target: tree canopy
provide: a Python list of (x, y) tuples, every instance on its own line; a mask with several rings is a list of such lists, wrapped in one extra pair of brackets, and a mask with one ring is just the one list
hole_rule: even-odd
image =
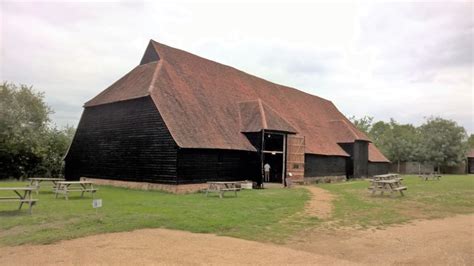
[(18, 86), (11, 83), (4, 82), (0, 87), (0, 178), (39, 175), (53, 176), (60, 175), (62, 171), (62, 159), (68, 147), (74, 132), (73, 128), (67, 127), (63, 129), (59, 129), (51, 124), (50, 116), (53, 112), (51, 108), (44, 102), (44, 94), (36, 91), (31, 87), (23, 85)]
[(465, 129), (457, 124), (456, 122), (438, 117), (431, 117), (426, 119), (425, 123), (418, 127), (408, 124), (401, 124), (393, 119), (388, 122), (381, 121), (373, 122), (373, 117), (365, 117), (358, 119), (351, 117), (352, 122), (362, 131), (365, 132), (377, 147), (393, 162), (413, 161), (426, 162), (431, 162), (441, 167), (446, 166), (455, 166), (464, 160), (469, 145), (474, 146), (474, 137), (470, 136), (468, 141)]

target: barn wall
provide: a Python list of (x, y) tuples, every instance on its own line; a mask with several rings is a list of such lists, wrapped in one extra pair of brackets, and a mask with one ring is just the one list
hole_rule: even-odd
[(356, 141), (353, 143), (338, 143), (351, 157), (347, 159), (347, 175), (350, 177), (358, 178), (362, 177), (366, 177), (368, 174), (368, 142), (364, 141)]
[(202, 149), (180, 149), (178, 153), (178, 184), (199, 183), (209, 181), (214, 181), (257, 180), (259, 173), (260, 165), (259, 167), (260, 159), (258, 153), (254, 152), (230, 150)]
[(365, 177), (367, 177), (368, 173), (368, 142), (364, 141), (355, 141), (354, 144), (353, 158), (354, 166), (354, 172), (353, 176), (356, 178)]
[(334, 156), (326, 156), (310, 154), (305, 154), (305, 178), (309, 177), (330, 176), (346, 176), (346, 157)]
[(81, 177), (86, 177), (123, 180), (169, 183), (176, 183), (177, 147), (156, 107), (149, 96), (148, 97), (85, 108), (72, 144), (66, 158), (66, 179), (75, 180)]
[(468, 173), (473, 174), (474, 174), (474, 158), (468, 158)]
[(368, 165), (368, 176), (372, 176), (376, 175), (385, 174), (389, 173), (390, 165), (390, 163), (386, 162), (369, 162)]

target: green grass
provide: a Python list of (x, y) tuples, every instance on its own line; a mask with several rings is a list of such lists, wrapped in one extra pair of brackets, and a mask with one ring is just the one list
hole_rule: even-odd
[(404, 197), (400, 197), (399, 194), (390, 197), (389, 195), (381, 196), (371, 196), (368, 191), (369, 182), (364, 180), (343, 183), (319, 185), (321, 187), (328, 190), (337, 196), (337, 200), (334, 203), (334, 212), (332, 218), (323, 223), (331, 227), (335, 227), (346, 226), (364, 228), (371, 227), (382, 227), (388, 225), (407, 222), (416, 219), (429, 219), (446, 217), (458, 214), (463, 214), (474, 213), (474, 176), (462, 175), (451, 175), (449, 176), (443, 176), (440, 181), (423, 181), (419, 178), (415, 176), (404, 176), (403, 185), (408, 187)]
[[(103, 198), (103, 207), (96, 212), (92, 207), (92, 197), (80, 198), (78, 194), (73, 194), (69, 201), (54, 198), (54, 194), (45, 188), (40, 192), (38, 205), (33, 208), (33, 215), (29, 215), (27, 210), (17, 211), (15, 203), (0, 203), (0, 245), (42, 244), (100, 233), (126, 231), (143, 228), (167, 228), (202, 233), (211, 233), (253, 240), (279, 243), (287, 240), (294, 236), (302, 236), (307, 229), (321, 230), (336, 229), (349, 226), (357, 228), (380, 227), (407, 222), (416, 219), (430, 219), (462, 214), (474, 213), (474, 176), (445, 176), (439, 181), (423, 181), (414, 176), (405, 176), (403, 182), (408, 188), (404, 197), (372, 196), (367, 191), (368, 181), (354, 181), (342, 183), (318, 185), (336, 195), (333, 216), (324, 220), (305, 216), (302, 211), (310, 195), (306, 189), (284, 189), (246, 190), (240, 192), (237, 199), (230, 195), (221, 200), (214, 194), (208, 198), (198, 193), (182, 195), (177, 195), (154, 191), (143, 191), (101, 186), (96, 198)], [(22, 186), (26, 183), (0, 182), (0, 186)], [(0, 197), (7, 196), (6, 192), (0, 192)]]
[[(28, 243), (41, 244), (54, 242), (60, 240), (107, 232), (128, 231), (141, 228), (154, 228), (158, 227), (183, 230), (201, 233), (211, 233), (253, 240), (279, 242), (314, 220), (296, 214), (303, 210), (305, 202), (310, 198), (309, 193), (304, 189), (276, 189), (241, 191), (236, 199), (230, 194), (223, 199), (219, 199), (215, 193), (207, 197), (200, 193), (177, 195), (154, 191), (143, 191), (101, 186), (95, 198), (103, 198), (103, 207), (98, 210), (98, 215), (92, 207), (92, 197), (80, 198), (78, 193), (72, 195), (68, 201), (62, 198), (55, 199), (53, 193), (44, 188), (40, 192), (38, 205), (33, 207), (33, 215), (29, 215), (26, 207), (21, 211), (16, 211), (18, 203), (0, 203), (0, 245), (18, 245)], [(0, 182), (0, 186), (24, 186), (26, 183)], [(4, 190), (0, 196), (9, 196)]]

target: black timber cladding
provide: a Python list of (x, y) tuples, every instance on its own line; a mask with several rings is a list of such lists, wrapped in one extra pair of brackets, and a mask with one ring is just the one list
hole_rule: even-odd
[(368, 141), (363, 141), (357, 140), (352, 143), (338, 143), (350, 156), (350, 158), (347, 158), (347, 176), (357, 178), (364, 177), (368, 177)]
[(224, 181), (249, 180), (257, 181), (259, 175), (260, 164), (259, 153), (255, 152), (232, 150), (206, 149), (180, 149), (178, 153), (178, 184), (193, 183), (202, 183), (208, 181)]
[(150, 96), (136, 99), (85, 108), (69, 151), (66, 158), (66, 178), (71, 181), (83, 176), (87, 177), (122, 180), (168, 183), (176, 183), (177, 165), (177, 146)]
[(368, 176), (380, 175), (381, 174), (386, 174), (389, 172), (390, 164), (391, 163), (385, 162), (369, 162), (368, 165)]
[(346, 157), (334, 156), (328, 156), (309, 154), (305, 154), (305, 171), (304, 176), (307, 177), (333, 176), (346, 176)]

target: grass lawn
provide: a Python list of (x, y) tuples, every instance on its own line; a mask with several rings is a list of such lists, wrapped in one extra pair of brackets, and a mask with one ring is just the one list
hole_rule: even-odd
[[(80, 193), (73, 193), (68, 201), (63, 198), (55, 199), (54, 194), (47, 188), (43, 188), (38, 197), (40, 201), (33, 208), (33, 215), (28, 214), (27, 207), (17, 212), (18, 203), (0, 203), (0, 245), (16, 245), (28, 243), (41, 244), (88, 235), (106, 232), (128, 231), (141, 228), (155, 228), (159, 227), (205, 233), (213, 233), (253, 240), (279, 242), (313, 220), (296, 214), (302, 210), (310, 196), (306, 189), (276, 189), (241, 191), (236, 199), (231, 193), (222, 200), (214, 193), (208, 197), (200, 193), (181, 195), (177, 195), (161, 192), (132, 190), (112, 187), (100, 186), (96, 198), (103, 199), (103, 207), (96, 212), (92, 207), (92, 200), (90, 194), (80, 199)], [(11, 182), (0, 182), (0, 186), (25, 186), (27, 183)], [(0, 196), (11, 196), (10, 192), (1, 191)]]
[[(17, 212), (15, 203), (0, 203), (0, 245), (18, 245), (27, 243), (40, 244), (100, 233), (126, 231), (142, 228), (154, 228), (158, 227), (204, 233), (210, 233), (260, 241), (282, 242), (304, 229), (313, 228), (317, 230), (336, 229), (349, 226), (357, 228), (378, 227), (405, 222), (416, 219), (425, 219), (438, 218), (461, 214), (474, 213), (474, 176), (462, 176), (443, 176), (441, 181), (423, 181), (414, 176), (405, 176), (403, 182), (408, 188), (404, 197), (376, 196), (370, 196), (367, 190), (369, 182), (361, 180), (342, 183), (318, 185), (336, 195), (333, 216), (324, 220), (305, 216), (303, 210), (305, 204), (310, 198), (309, 192), (302, 188), (288, 189), (243, 190), (236, 199), (230, 195), (222, 200), (215, 194), (207, 198), (201, 193), (177, 195), (154, 191), (143, 191), (101, 186), (96, 197), (103, 199), (103, 207), (96, 213), (92, 206), (91, 196), (80, 198), (78, 194), (72, 194), (69, 201), (54, 198), (54, 194), (44, 187), (40, 193), (38, 205), (33, 208), (33, 215), (29, 215), (26, 209)], [(17, 186), (26, 184), (15, 182), (0, 182), (0, 186)], [(0, 192), (0, 197), (7, 196), (6, 192)]]
[(380, 227), (387, 225), (405, 222), (416, 219), (425, 219), (440, 218), (460, 214), (474, 213), (474, 176), (462, 175), (443, 175), (440, 181), (424, 181), (416, 176), (404, 176), (403, 185), (408, 187), (404, 197), (400, 197), (398, 193), (394, 198), (387, 195), (383, 196), (370, 196), (367, 190), (369, 183), (368, 181), (357, 181), (333, 184), (324, 184), (318, 186), (328, 190), (337, 196), (334, 212), (332, 218), (319, 225), (326, 225), (330, 227), (350, 226), (363, 228), (376, 226)]

